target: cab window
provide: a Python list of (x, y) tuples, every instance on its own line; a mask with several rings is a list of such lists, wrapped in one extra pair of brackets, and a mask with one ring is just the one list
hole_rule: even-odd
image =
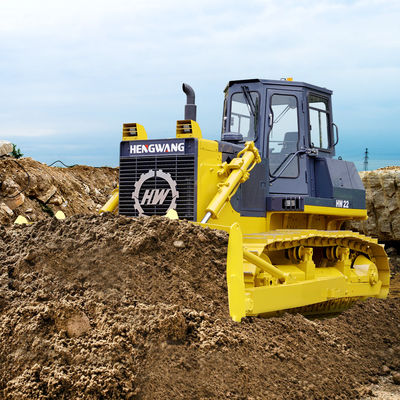
[[(240, 133), (243, 137), (244, 141), (254, 140), (256, 136), (257, 122), (257, 113), (252, 110), (243, 92), (232, 94), (231, 103), (230, 122), (230, 126), (229, 131), (233, 133)], [(255, 106), (256, 111), (259, 103), (259, 96), (257, 92), (249, 92), (252, 102)]]
[(329, 149), (330, 145), (329, 136), (329, 113), (328, 100), (322, 97), (312, 94), (310, 94), (308, 98), (309, 112), (309, 118), (310, 124), (309, 128), (310, 136), (310, 142), (312, 147), (323, 149)]
[(224, 133), (226, 130), (227, 112), (227, 95), (225, 95), (224, 103), (223, 107), (223, 111), (222, 128), (221, 133)]
[[(287, 95), (273, 95), (271, 98), (271, 108), (272, 128), (269, 135), (269, 155), (270, 175), (291, 178), (297, 178), (299, 173), (298, 161), (297, 156), (290, 161), (291, 157), (298, 149), (299, 134), (298, 123), (298, 111), (297, 100), (295, 96)], [(285, 165), (289, 162), (289, 165)]]

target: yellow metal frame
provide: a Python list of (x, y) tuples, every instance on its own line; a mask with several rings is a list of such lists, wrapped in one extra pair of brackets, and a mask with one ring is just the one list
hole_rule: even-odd
[(229, 234), (229, 238), (227, 258), (227, 277), (228, 297), (230, 314), (233, 320), (237, 322), (240, 322), (242, 318), (246, 316), (245, 297), (245, 289), (243, 271), (243, 259), (242, 250), (243, 246), (242, 241), (242, 233), (239, 225), (236, 223), (231, 226)]
[(316, 206), (308, 205), (304, 205), (304, 213), (314, 214), (319, 215), (327, 215), (332, 216), (347, 217), (359, 219), (367, 219), (367, 209), (350, 209), (331, 207)]
[(202, 135), (201, 130), (199, 125), (196, 121), (190, 120), (179, 120), (177, 121), (176, 130), (176, 137), (179, 138), (190, 138), (188, 137), (201, 139)]
[(137, 123), (127, 123), (123, 124), (123, 134), (122, 141), (143, 140), (147, 140), (147, 134), (145, 128), (141, 125)]
[(99, 211), (100, 215), (101, 214), (105, 212), (114, 212), (118, 209), (119, 199), (119, 189), (118, 187), (114, 189), (110, 198), (106, 203)]

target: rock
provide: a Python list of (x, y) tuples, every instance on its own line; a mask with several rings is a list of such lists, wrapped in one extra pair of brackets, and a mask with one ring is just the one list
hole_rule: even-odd
[(82, 183), (85, 193), (90, 194), (90, 187), (87, 185), (83, 183), (83, 185)]
[(12, 152), (13, 150), (13, 145), (11, 142), (3, 140), (0, 140), (0, 156), (6, 155)]
[(394, 372), (392, 375), (393, 382), (397, 385), (400, 385), (400, 373), (398, 372)]
[(369, 379), (372, 384), (378, 384), (379, 382), (378, 378), (375, 376), (371, 376), (373, 377), (369, 377), (371, 378)]
[(65, 201), (62, 196), (59, 195), (55, 195), (49, 199), (48, 203), (51, 204), (61, 206), (64, 202)]
[(0, 203), (0, 212), (1, 212), (9, 216), (13, 216), (14, 213), (13, 212), (5, 203)]
[(65, 330), (68, 336), (69, 337), (79, 337), (83, 335), (91, 329), (89, 320), (85, 313), (80, 311), (72, 311), (71, 313), (69, 309), (67, 313), (63, 312), (56, 318), (56, 326), (59, 331)]
[(385, 365), (382, 367), (382, 373), (386, 375), (387, 374), (390, 372), (390, 368)]
[(71, 317), (67, 322), (66, 326), (66, 330), (69, 337), (77, 337), (82, 336), (82, 335), (90, 330), (90, 325), (88, 317), (83, 313), (79, 313), (81, 314), (76, 314)]
[(36, 300), (39, 301), (44, 301), (48, 300), (50, 296), (48, 296), (50, 295), (43, 290), (41, 290), (36, 293)]
[(176, 240), (178, 241), (174, 241), (173, 244), (176, 248), (184, 248), (185, 246), (184, 242), (180, 240)]
[(54, 195), (57, 191), (57, 189), (53, 184), (45, 193), (38, 196), (37, 197), (38, 199), (44, 203), (47, 203)]
[(10, 198), (5, 199), (5, 202), (10, 209), (13, 210), (20, 206), (24, 203), (25, 199), (25, 197), (23, 193), (19, 193), (16, 197)]
[(21, 187), (12, 179), (8, 176), (6, 176), (5, 179), (3, 178), (2, 186), (2, 190), (6, 196), (11, 196), (15, 195), (19, 192), (21, 191)]
[(34, 261), (37, 256), (37, 253), (35, 251), (31, 250), (30, 250), (24, 258), (25, 261), (30, 261), (30, 262)]
[(206, 236), (203, 233), (199, 233), (197, 236), (197, 237), (200, 243), (201, 242), (206, 242), (208, 240)]

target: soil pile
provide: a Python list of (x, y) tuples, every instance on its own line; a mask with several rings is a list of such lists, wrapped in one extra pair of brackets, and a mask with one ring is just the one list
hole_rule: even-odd
[(372, 393), (366, 385), (377, 383), (379, 375), (394, 376), (400, 369), (400, 299), (367, 301), (334, 318), (318, 320), (290, 314), (270, 319), (246, 318), (240, 325), (231, 321), (228, 314), (225, 266), (227, 239), (226, 233), (202, 228), (185, 222), (153, 217), (133, 219), (106, 214), (102, 216), (74, 216), (63, 221), (51, 220), (41, 221), (29, 226), (0, 227), (0, 397), (11, 399), (54, 399), (71, 398), (94, 399), (301, 399), (308, 398), (345, 399), (362, 397)]
[(117, 185), (118, 169), (105, 167), (99, 168), (78, 165), (68, 168), (50, 167), (30, 158), (14, 159), (9, 157), (0, 159), (0, 224), (10, 224), (21, 214), (31, 221), (36, 221), (50, 217), (61, 209), (68, 217), (80, 213), (96, 213), (108, 199), (112, 191)]

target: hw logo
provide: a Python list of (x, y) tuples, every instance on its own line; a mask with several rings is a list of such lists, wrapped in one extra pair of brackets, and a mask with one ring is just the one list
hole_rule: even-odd
[[(138, 212), (140, 217), (146, 214), (141, 206), (152, 205), (163, 205), (171, 192), (171, 201), (167, 210), (176, 208), (176, 199), (179, 198), (179, 193), (176, 189), (176, 182), (172, 179), (171, 175), (160, 170), (155, 171), (150, 169), (148, 172), (141, 175), (139, 180), (135, 184), (135, 189), (132, 193), (132, 198), (134, 201), (134, 207)], [(146, 189), (141, 197), (141, 189), (143, 184), (148, 180), (158, 178), (165, 180), (169, 184), (169, 189)]]
[(142, 205), (155, 205), (159, 204), (161, 205), (163, 204), (171, 189), (151, 189), (153, 190), (146, 189), (140, 203)]

